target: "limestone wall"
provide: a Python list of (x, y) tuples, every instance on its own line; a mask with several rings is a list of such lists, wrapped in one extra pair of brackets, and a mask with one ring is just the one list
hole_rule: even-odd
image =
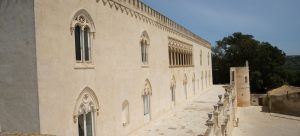
[[(100, 107), (99, 114), (95, 116), (96, 135), (117, 136), (127, 135), (143, 126), (148, 124), (144, 122), (142, 93), (145, 87), (145, 80), (150, 82), (152, 91), (151, 100), (151, 120), (154, 120), (165, 113), (173, 107), (171, 100), (171, 92), (170, 88), (173, 76), (175, 77), (176, 85), (175, 93), (176, 99), (175, 105), (179, 105), (186, 101), (184, 84), (187, 83), (187, 97), (190, 98), (194, 96), (194, 86), (196, 95), (211, 87), (212, 83), (211, 72), (211, 58), (206, 57), (211, 52), (209, 43), (197, 36), (187, 30), (139, 1), (130, 1), (94, 0), (36, 0), (35, 2), (37, 58), (38, 83), (41, 132), (63, 136), (74, 136), (78, 135), (78, 124), (73, 119), (74, 110), (77, 98), (81, 92), (86, 87), (92, 88), (98, 98)], [(92, 64), (86, 65), (81, 65), (75, 62), (75, 57), (74, 34), (72, 34), (71, 27), (72, 18), (76, 12), (83, 9), (88, 12), (92, 19), (95, 26), (95, 33), (92, 39)], [(169, 66), (168, 49), (169, 37), (174, 38), (185, 43), (193, 45), (193, 60), (194, 64), (191, 68), (182, 66), (171, 68)], [(150, 41), (149, 50), (149, 61), (148, 65), (144, 65), (141, 61), (141, 52), (140, 41), (142, 33), (146, 31), (148, 33)], [(127, 100), (129, 104), (129, 122), (125, 127), (122, 123), (122, 103)], [(200, 53), (201, 49), (203, 53), (203, 63), (200, 67)], [(193, 76), (195, 75), (195, 86), (193, 83)]]
[(296, 93), (285, 94), (281, 95), (270, 95), (268, 96), (269, 100), (269, 108), (270, 112), (278, 113), (283, 114), (298, 116), (300, 116), (300, 92), (296, 92)]
[(246, 65), (246, 67), (231, 67), (230, 70), (230, 79), (231, 85), (234, 85), (236, 90), (237, 96), (237, 104), (238, 106), (243, 107), (250, 106), (250, 88), (249, 73), (249, 69)]
[(268, 104), (268, 99), (267, 94), (251, 94), (251, 106), (267, 106)]
[(0, 67), (0, 131), (27, 132), (39, 132), (38, 96), (37, 87), (36, 57), (34, 18), (34, 0), (0, 0), (0, 62), (1, 60)]

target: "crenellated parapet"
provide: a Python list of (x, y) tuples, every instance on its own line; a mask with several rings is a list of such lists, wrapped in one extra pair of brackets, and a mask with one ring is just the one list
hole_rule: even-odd
[(95, 0), (98, 2), (102, 1), (103, 5), (105, 6), (109, 6), (109, 7), (127, 15), (134, 18), (156, 27), (162, 30), (179, 36), (192, 41), (201, 45), (208, 48), (212, 48), (211, 47), (210, 43), (199, 36), (193, 33), (184, 27), (172, 20), (155, 10), (141, 1), (139, 0)]

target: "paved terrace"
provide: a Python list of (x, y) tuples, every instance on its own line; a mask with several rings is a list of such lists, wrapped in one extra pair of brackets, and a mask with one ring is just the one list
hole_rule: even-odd
[(249, 107), (240, 107), (238, 108), (237, 117), (239, 117), (239, 126), (234, 129), (233, 132), (233, 136), (300, 136), (300, 117), (290, 116), (281, 114), (271, 113), (266, 112), (262, 110), (264, 108), (260, 106), (251, 106)]
[(215, 85), (210, 89), (200, 94), (194, 98), (189, 100), (184, 104), (178, 106), (173, 109), (161, 117), (151, 122), (147, 125), (131, 134), (130, 136), (158, 136), (162, 135), (167, 136), (197, 136), (204, 133), (206, 129), (205, 123), (208, 118), (207, 112), (208, 113), (213, 111), (213, 105), (217, 103), (218, 99), (218, 94), (223, 94), (225, 91), (222, 85)]

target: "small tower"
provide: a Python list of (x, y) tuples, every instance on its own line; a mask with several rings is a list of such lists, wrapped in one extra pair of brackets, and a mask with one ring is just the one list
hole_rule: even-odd
[(246, 61), (246, 66), (244, 67), (231, 67), (230, 70), (230, 83), (235, 89), (237, 100), (237, 105), (240, 107), (245, 107), (250, 106), (250, 91), (249, 74), (249, 70), (248, 61)]

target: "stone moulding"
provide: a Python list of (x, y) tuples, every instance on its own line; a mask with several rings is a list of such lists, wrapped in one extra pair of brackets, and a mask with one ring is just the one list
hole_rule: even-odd
[(81, 27), (81, 29), (83, 29), (87, 26), (90, 30), (91, 34), (92, 33), (94, 39), (95, 37), (95, 33), (96, 31), (94, 23), (91, 16), (89, 14), (85, 9), (81, 9), (77, 11), (74, 15), (70, 24), (70, 29), (71, 35), (72, 35), (75, 29), (75, 28), (77, 25)]
[[(122, 11), (125, 10), (127, 15), (135, 16), (135, 18), (146, 23), (157, 27), (158, 28), (173, 34), (175, 34), (188, 40), (192, 41), (210, 49), (211, 48), (210, 43), (199, 36), (193, 33), (187, 29), (182, 26), (178, 24), (174, 21), (163, 15), (157, 11), (153, 9), (139, 0), (102, 0), (102, 2), (104, 6), (109, 5), (111, 9), (116, 9), (114, 10), (118, 11), (118, 9), (122, 9), (121, 13), (126, 13)], [(98, 2), (101, 0), (95, 0)], [(127, 13), (129, 12), (130, 14)]]
[(147, 78), (145, 81), (144, 87), (141, 93), (142, 96), (148, 95), (152, 95), (152, 88), (149, 80)]
[(79, 95), (76, 101), (75, 107), (73, 113), (73, 120), (75, 124), (77, 121), (78, 116), (81, 114), (85, 114), (89, 112), (96, 112), (98, 116), (99, 114), (99, 102), (95, 93), (89, 87), (85, 87), (81, 93)]
[(168, 37), (168, 43), (170, 47), (178, 48), (184, 50), (186, 50), (192, 52), (193, 45), (183, 42), (174, 38)]

